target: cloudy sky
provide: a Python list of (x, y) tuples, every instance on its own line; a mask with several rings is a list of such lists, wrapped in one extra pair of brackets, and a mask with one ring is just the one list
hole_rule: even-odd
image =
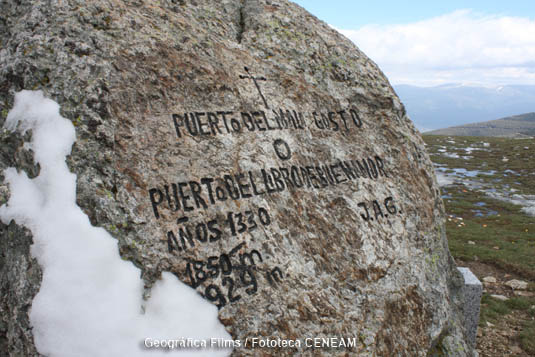
[(382, 1), (320, 0), (293, 0), (300, 5), (341, 32), (356, 43), (358, 47), (380, 66), (393, 84), (410, 84), (422, 86), (430, 86), (448, 83), (458, 83), (492, 87), (507, 84), (526, 84), (535, 85), (535, 0), (485, 1), (474, 0), (470, 1), (451, 0), (438, 2), (417, 0), (407, 1), (386, 0)]

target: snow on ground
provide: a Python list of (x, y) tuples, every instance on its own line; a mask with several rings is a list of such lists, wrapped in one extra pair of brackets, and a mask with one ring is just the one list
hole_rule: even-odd
[(522, 175), (512, 170), (508, 169), (504, 171), (505, 174), (509, 174), (517, 176), (518, 176)]
[[(480, 182), (472, 179), (477, 177), (477, 175), (492, 175), (497, 172), (493, 170), (487, 171), (471, 170), (467, 170), (463, 168), (456, 168), (450, 169), (441, 165), (435, 165), (435, 172), (439, 186), (442, 187), (458, 183), (482, 192), (493, 198), (518, 205), (523, 206), (522, 211), (531, 216), (535, 217), (535, 195), (526, 195), (514, 194), (518, 190), (506, 187), (499, 189), (484, 182)], [(506, 170), (505, 173), (518, 174), (511, 170)]]
[(460, 156), (456, 153), (451, 153), (446, 152), (442, 154), (444, 155), (443, 156), (450, 158), (460, 158)]
[[(497, 172), (493, 170), (488, 171), (472, 170), (467, 170), (463, 168), (456, 168), (450, 169), (446, 167), (440, 167), (435, 169), (435, 170), (438, 174), (438, 172), (451, 176), (453, 178), (457, 178), (461, 180), (465, 177), (475, 177), (478, 175), (493, 175)], [(448, 174), (449, 171), (453, 171), (452, 173)]]
[[(75, 203), (76, 176), (70, 172), (64, 160), (75, 140), (75, 131), (70, 121), (60, 116), (58, 103), (44, 97), (41, 91), (23, 91), (16, 94), (15, 103), (6, 120), (5, 127), (10, 130), (33, 131), (32, 140), (29, 144), (41, 169), (38, 177), (29, 180), (25, 172), (17, 172), (15, 168), (6, 169), (4, 174), (9, 185), (11, 196), (7, 204), (0, 207), (0, 219), (7, 225), (12, 219), (32, 230), (34, 242), (31, 251), (43, 269), (42, 285), (32, 304), (30, 318), (37, 348), (41, 354), (52, 356), (146, 356), (156, 352), (165, 353), (164, 349), (147, 349), (144, 345), (145, 339), (159, 340), (196, 339), (210, 342), (210, 338), (231, 338), (219, 321), (217, 308), (171, 274), (163, 273), (160, 281), (155, 284), (149, 300), (144, 302), (142, 298), (143, 283), (140, 277), (140, 270), (131, 263), (120, 259), (116, 240), (103, 229), (91, 226), (88, 218)], [(180, 350), (186, 355), (194, 354), (222, 356), (231, 353), (228, 349)]]
[(517, 205), (523, 206), (522, 211), (531, 216), (535, 217), (535, 195), (521, 195), (519, 194), (507, 195), (502, 192), (486, 192), (489, 196), (499, 200), (508, 202)]
[(442, 171), (437, 170), (435, 171), (437, 178), (438, 184), (441, 188), (442, 187), (453, 184), (454, 182), (454, 178), (448, 175)]
[(532, 201), (532, 205), (531, 206), (522, 208), (522, 212), (523, 211), (528, 215), (535, 217), (535, 201)]

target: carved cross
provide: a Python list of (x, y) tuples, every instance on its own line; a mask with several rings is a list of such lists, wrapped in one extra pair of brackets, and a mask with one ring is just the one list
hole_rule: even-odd
[(266, 109), (270, 109), (267, 102), (264, 96), (261, 91), (260, 87), (257, 81), (259, 80), (264, 81), (268, 80), (264, 77), (254, 77), (254, 76), (250, 74), (248, 67), (245, 66), (244, 69), (247, 73), (247, 75), (239, 75), (240, 79), (252, 79), (263, 101), (266, 108)]

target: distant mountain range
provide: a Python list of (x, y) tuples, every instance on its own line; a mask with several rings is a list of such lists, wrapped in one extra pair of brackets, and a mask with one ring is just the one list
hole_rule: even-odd
[(511, 85), (492, 88), (479, 87), (451, 84), (432, 87), (419, 87), (408, 85), (398, 85), (393, 87), (406, 108), (408, 114), (419, 130), (423, 132), (431, 130), (491, 120), (535, 111), (535, 86), (525, 85)]
[(527, 114), (512, 116), (496, 120), (469, 124), (431, 131), (424, 133), (431, 135), (474, 136), (510, 137), (518, 138), (533, 137), (535, 136), (535, 113), (527, 113)]

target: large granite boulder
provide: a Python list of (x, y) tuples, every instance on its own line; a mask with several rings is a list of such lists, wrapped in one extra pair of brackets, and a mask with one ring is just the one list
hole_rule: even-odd
[[(142, 269), (146, 297), (163, 272), (171, 272), (219, 308), (219, 318), (233, 338), (305, 339), (319, 337), (355, 337), (357, 346), (333, 348), (235, 348), (234, 355), (293, 355), (298, 352), (314, 354), (413, 355), (441, 354), (468, 355), (474, 353), (465, 342), (459, 309), (461, 279), (448, 250), (444, 226), (444, 210), (433, 169), (423, 143), (392, 88), (379, 68), (347, 39), (297, 5), (284, 0), (51, 1), (7, 0), (0, 2), (0, 125), (13, 105), (15, 93), (23, 89), (39, 89), (61, 106), (61, 115), (72, 121), (78, 135), (67, 164), (77, 176), (77, 202), (95, 226), (103, 227), (116, 238), (121, 257)], [(11, 355), (36, 354), (28, 313), (41, 281), (41, 269), (31, 255), (32, 233), (14, 220), (8, 225), (0, 223), (1, 309), (0, 348)], [(0, 169), (14, 166), (33, 177), (40, 173), (24, 143), (30, 137), (3, 131), (0, 138)], [(0, 172), (0, 204), (6, 203), (11, 191)]]

